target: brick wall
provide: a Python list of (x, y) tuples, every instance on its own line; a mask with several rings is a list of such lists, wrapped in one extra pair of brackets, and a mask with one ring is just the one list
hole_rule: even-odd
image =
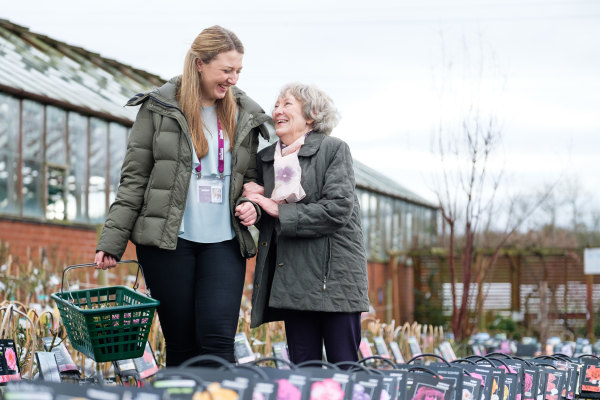
[[(34, 221), (0, 219), (0, 241), (9, 246), (9, 252), (17, 262), (24, 262), (30, 258), (38, 259), (43, 251), (51, 259), (63, 264), (70, 264), (89, 263), (93, 262), (97, 240), (97, 231), (95, 226), (77, 225), (66, 225)], [(135, 258), (135, 247), (129, 242), (124, 258)]]
[[(97, 240), (97, 227), (90, 225), (65, 225), (45, 222), (17, 220), (2, 218), (0, 222), (0, 241), (9, 246), (9, 251), (15, 261), (20, 262), (31, 259), (38, 260), (43, 251), (53, 264), (59, 266), (93, 262)], [(382, 320), (386, 320), (386, 308), (391, 306), (395, 317), (403, 321), (412, 319), (412, 269), (401, 266), (397, 279), (392, 290), (399, 294), (399, 298), (389, 300), (386, 287), (388, 279), (393, 278), (390, 274), (390, 265), (378, 263), (369, 263), (368, 267), (369, 279), (369, 297), (378, 317)], [(245, 287), (245, 295), (250, 299), (256, 259), (252, 258), (247, 260)], [(130, 242), (122, 259), (136, 259), (135, 246)]]

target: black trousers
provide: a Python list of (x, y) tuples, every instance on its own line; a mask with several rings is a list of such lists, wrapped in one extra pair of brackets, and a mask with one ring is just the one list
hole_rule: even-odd
[(323, 345), (324, 345), (328, 363), (332, 363), (358, 361), (358, 350), (361, 338), (361, 312), (347, 313), (306, 311), (285, 310), (284, 320), (290, 360), (296, 364), (310, 360), (323, 360)]
[(166, 345), (166, 366), (175, 366), (192, 357), (203, 354), (216, 355), (234, 363), (234, 338), (237, 327), (245, 274), (245, 261), (240, 254), (237, 239), (216, 243), (196, 243), (179, 238), (176, 250), (165, 250), (150, 246), (136, 246), (138, 260), (142, 266), (152, 297), (161, 302), (157, 310)]

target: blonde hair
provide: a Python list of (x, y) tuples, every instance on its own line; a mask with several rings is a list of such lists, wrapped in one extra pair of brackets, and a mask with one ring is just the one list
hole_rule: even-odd
[[(201, 77), (196, 65), (196, 60), (200, 59), (204, 63), (209, 63), (221, 53), (234, 50), (241, 54), (245, 52), (241, 42), (234, 33), (222, 27), (216, 25), (205, 29), (196, 37), (187, 53), (184, 64), (184, 69), (177, 95), (177, 99), (188, 124), (193, 145), (199, 159), (208, 153), (208, 144), (204, 133), (204, 129), (200, 111), (202, 103)], [(233, 147), (236, 121), (237, 106), (230, 87), (224, 98), (216, 100), (216, 108), (217, 116), (221, 122), (224, 129), (227, 133), (230, 143), (230, 149)]]
[(301, 103), (303, 115), (306, 120), (314, 120), (312, 127), (313, 131), (329, 135), (338, 123), (340, 118), (340, 114), (336, 108), (331, 97), (315, 86), (298, 83), (291, 83), (284, 86), (280, 92), (279, 97), (290, 94)]

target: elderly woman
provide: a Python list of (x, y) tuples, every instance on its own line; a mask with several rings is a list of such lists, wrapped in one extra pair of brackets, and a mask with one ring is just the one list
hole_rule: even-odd
[(355, 189), (352, 158), (348, 145), (340, 139), (329, 136), (338, 121), (338, 114), (330, 97), (315, 87), (301, 84), (289, 84), (282, 89), (274, 107), (272, 115), (279, 141), (257, 154), (258, 184), (247, 183), (243, 194), (260, 206), (266, 212), (258, 225), (260, 231), (252, 301), (252, 328), (276, 319), (284, 321), (291, 362), (297, 363), (310, 360), (322, 360), (324, 343), (328, 362), (357, 361), (361, 335), (360, 314), (368, 309), (367, 267), (361, 225), (359, 204)]

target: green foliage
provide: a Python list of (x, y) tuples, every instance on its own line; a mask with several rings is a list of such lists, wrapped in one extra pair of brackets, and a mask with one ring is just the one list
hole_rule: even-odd
[(414, 316), (415, 320), (423, 324), (448, 327), (449, 319), (443, 313), (443, 307), (441, 295), (441, 287), (438, 271), (432, 269), (428, 271), (428, 275), (419, 285), (415, 285), (414, 294), (415, 305)]
[(525, 334), (525, 328), (511, 318), (497, 314), (488, 319), (492, 321), (487, 326), (488, 331), (491, 333), (502, 333), (506, 334), (507, 338), (517, 340), (526, 335)]

